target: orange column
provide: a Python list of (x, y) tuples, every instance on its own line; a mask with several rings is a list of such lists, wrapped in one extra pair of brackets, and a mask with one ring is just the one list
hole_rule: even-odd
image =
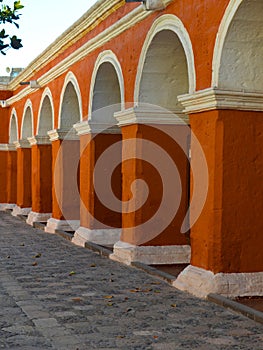
[(98, 244), (111, 246), (119, 240), (121, 231), (121, 139), (120, 128), (106, 128), (100, 131), (96, 124), (91, 125), (87, 122), (81, 122), (76, 127), (80, 136), (80, 190), (81, 201), (80, 212), (80, 226), (74, 235), (73, 243), (84, 246), (86, 241), (91, 241)]
[(17, 181), (17, 156), (16, 147), (12, 144), (2, 144), (0, 147), (0, 157), (1, 167), (2, 171), (0, 172), (1, 180), (0, 182), (2, 186), (0, 190), (2, 198), (1, 199), (1, 210), (13, 209), (15, 207), (16, 199), (17, 185), (16, 187)]
[(32, 210), (29, 215), (27, 219), (27, 223), (33, 225), (34, 222), (46, 222), (51, 217), (52, 207), (52, 154), (51, 143), (48, 136), (46, 137), (40, 136), (36, 136), (29, 139), (32, 149)]
[(16, 206), (13, 210), (12, 215), (16, 216), (17, 215), (28, 215), (31, 210), (32, 201), (31, 196), (31, 148), (30, 144), (27, 140), (21, 139), (15, 143), (17, 150), (17, 195)]
[[(205, 156), (209, 175), (207, 199), (200, 209), (198, 205), (198, 198), (192, 209), (191, 215), (195, 217), (197, 211), (199, 215), (191, 230), (191, 243), (192, 251), (191, 264), (180, 275), (175, 286), (181, 289), (189, 291), (199, 296), (204, 296), (212, 292), (231, 296), (240, 295), (263, 295), (263, 256), (262, 252), (263, 242), (263, 222), (262, 218), (263, 206), (263, 112), (236, 110), (222, 110), (203, 111), (190, 116), (192, 131), (201, 145)], [(199, 154), (195, 144), (192, 144), (192, 165), (193, 175), (192, 198), (201, 183), (195, 182), (195, 174), (204, 173), (204, 168), (201, 164)], [(246, 106), (246, 96), (240, 93), (240, 97), (235, 102), (238, 108), (248, 108), (253, 100), (250, 95)], [(229, 96), (225, 96), (223, 103), (233, 104), (233, 98), (229, 101)]]
[(122, 128), (123, 145), (122, 150), (122, 197), (123, 201), (122, 232), (120, 241), (115, 244), (113, 258), (129, 263), (134, 260), (140, 261), (150, 264), (189, 263), (190, 251), (188, 232), (184, 232), (187, 225), (189, 174), (188, 149), (190, 133), (188, 125), (168, 111), (144, 111), (137, 109), (131, 109), (115, 114)]
[(53, 130), (48, 133), (52, 144), (52, 217), (48, 220), (46, 228), (45, 227), (46, 232), (54, 233), (57, 230), (74, 231), (79, 227), (80, 209), (79, 201), (80, 201), (78, 185), (79, 185), (78, 173), (79, 157), (79, 138), (75, 135), (67, 135), (67, 132), (57, 130)]

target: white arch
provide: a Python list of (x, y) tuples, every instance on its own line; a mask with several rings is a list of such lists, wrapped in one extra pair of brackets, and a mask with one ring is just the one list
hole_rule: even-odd
[(142, 49), (137, 69), (136, 82), (135, 80), (134, 100), (136, 105), (139, 100), (140, 85), (144, 66), (147, 53), (150, 45), (156, 34), (164, 30), (169, 30), (175, 33), (178, 37), (181, 43), (185, 53), (187, 63), (189, 84), (189, 93), (193, 93), (196, 88), (196, 76), (194, 62), (194, 57), (192, 45), (189, 35), (186, 29), (180, 19), (174, 15), (170, 14), (167, 14), (160, 17), (154, 22), (147, 35)]
[[(18, 140), (19, 137), (18, 132), (18, 122), (17, 113), (15, 108), (13, 108), (11, 112), (11, 115), (9, 123), (9, 143), (11, 143)], [(16, 126), (15, 132), (16, 136), (14, 140), (13, 138), (12, 121), (13, 120), (15, 120), (15, 128)]]
[(121, 66), (117, 57), (111, 50), (105, 50), (99, 54), (95, 63), (91, 79), (90, 90), (89, 98), (89, 102), (88, 119), (90, 119), (92, 114), (92, 109), (93, 97), (94, 89), (98, 71), (101, 65), (106, 62), (111, 63), (114, 68), (117, 75), (118, 80), (119, 84), (121, 99), (121, 108), (123, 111), (125, 102), (124, 99), (124, 80)]
[(36, 132), (37, 136), (39, 134), (40, 120), (41, 113), (43, 105), (43, 103), (46, 97), (48, 97), (50, 102), (52, 113), (52, 129), (54, 129), (54, 110), (53, 99), (52, 94), (49, 88), (45, 88), (45, 89), (42, 95), (39, 108), (37, 122), (37, 128)]
[(220, 24), (216, 39), (213, 56), (212, 67), (212, 79), (211, 86), (214, 87), (218, 87), (219, 81), (219, 73), (222, 54), (226, 36), (228, 31), (228, 29), (232, 21), (234, 16), (243, 0), (230, 0)]
[(61, 126), (61, 118), (63, 103), (64, 95), (68, 85), (70, 83), (72, 84), (75, 90), (77, 96), (79, 108), (80, 117), (80, 121), (84, 120), (83, 119), (82, 112), (82, 101), (81, 94), (79, 86), (78, 81), (75, 75), (70, 71), (71, 72), (68, 72), (65, 78), (64, 84), (60, 95), (60, 100), (59, 113), (58, 128), (62, 127)]
[[(30, 110), (31, 118), (31, 131), (29, 136), (33, 136), (34, 134), (34, 123), (33, 112), (32, 103), (30, 99), (29, 98), (26, 102), (24, 107), (22, 120), (21, 129), (20, 138), (22, 138), (23, 137), (24, 125), (25, 118), (28, 110)], [(30, 131), (29, 129), (28, 131)]]

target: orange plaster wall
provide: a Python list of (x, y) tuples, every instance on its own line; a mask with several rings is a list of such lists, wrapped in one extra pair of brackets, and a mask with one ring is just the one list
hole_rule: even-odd
[(15, 151), (9, 151), (8, 154), (7, 176), (7, 203), (16, 203), (17, 193), (17, 152)]
[[(91, 133), (80, 137), (81, 150), (80, 171), (80, 187), (82, 203), (81, 208), (81, 226), (93, 229), (101, 228), (105, 225), (115, 228), (121, 227), (121, 213), (118, 213), (103, 205), (97, 196), (95, 192), (93, 178), (94, 180), (94, 168), (98, 159), (105, 150), (116, 142), (121, 141), (121, 135), (111, 134), (100, 134), (92, 137)], [(121, 170), (119, 165), (113, 173), (112, 178), (106, 165), (100, 175), (101, 176), (105, 177), (105, 181), (112, 186), (112, 189), (117, 198), (121, 199)], [(117, 163), (121, 165), (121, 148), (118, 154), (113, 155), (117, 158)], [(97, 224), (95, 223), (94, 218), (100, 222)]]
[(32, 148), (32, 211), (40, 213), (52, 213), (52, 157), (51, 153), (52, 153), (51, 145), (33, 145)]
[(31, 207), (32, 203), (31, 198), (31, 149), (29, 148), (18, 148), (17, 151), (17, 205), (21, 207), (22, 208), (27, 208)]
[(6, 151), (0, 151), (0, 165), (1, 163), (0, 170), (0, 202), (3, 203), (7, 203), (7, 174), (8, 152)]
[[(262, 181), (263, 171), (263, 132), (262, 113), (235, 111), (213, 111), (190, 116), (192, 129), (202, 144), (207, 160), (209, 172), (209, 191), (205, 206), (197, 222), (193, 227), (191, 232), (192, 244), (192, 264), (215, 272), (253, 272), (262, 271), (263, 265), (262, 247), (263, 243), (262, 233), (263, 227), (262, 215), (263, 205), (263, 185)], [(198, 159), (196, 160), (193, 147), (192, 161), (197, 165)]]
[[(171, 136), (165, 133), (165, 126), (156, 128), (144, 125), (131, 125), (122, 128), (123, 137), (123, 141), (134, 138), (149, 140), (161, 147), (163, 151), (168, 153), (172, 159), (179, 172), (182, 184), (182, 195), (180, 205), (178, 211), (174, 213), (174, 218), (160, 234), (143, 244), (145, 245), (179, 245), (188, 243), (187, 235), (181, 233), (181, 226), (186, 214), (188, 207), (188, 201), (189, 193), (188, 189), (189, 177), (189, 167), (187, 158), (181, 149)], [(124, 213), (122, 217), (123, 223), (122, 241), (128, 242), (132, 244), (136, 244), (137, 236), (143, 234), (135, 226), (139, 225), (147, 221), (155, 214), (159, 207), (162, 200), (171, 203), (169, 198), (163, 198), (162, 185), (162, 180), (159, 173), (160, 169), (156, 169), (145, 160), (139, 160), (144, 151), (137, 142), (136, 158), (130, 159), (122, 163), (123, 187), (123, 202), (131, 200), (132, 196), (131, 189), (131, 185), (135, 179), (143, 179), (147, 184), (149, 188), (149, 195), (147, 200), (143, 206), (134, 212)], [(177, 128), (176, 135), (181, 135), (187, 155), (189, 129), (182, 126), (173, 126), (169, 125), (168, 129)], [(130, 149), (123, 144), (123, 153), (130, 154)], [(129, 234), (125, 228), (134, 228), (133, 233), (129, 230)], [(136, 196), (140, 197), (140, 193), (136, 192)]]

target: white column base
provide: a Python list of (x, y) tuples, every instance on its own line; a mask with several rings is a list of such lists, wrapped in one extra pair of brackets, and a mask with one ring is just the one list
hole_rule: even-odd
[(46, 222), (51, 218), (52, 214), (53, 213), (39, 213), (31, 211), (29, 214), (27, 219), (26, 222), (27, 223), (32, 226), (33, 226), (34, 222)]
[(191, 247), (187, 245), (153, 246), (138, 246), (127, 243), (119, 241), (114, 245), (114, 250), (110, 257), (113, 260), (121, 262), (129, 265), (133, 262), (136, 261), (144, 263), (148, 265), (157, 264), (173, 264), (190, 263)]
[(263, 296), (263, 272), (247, 273), (214, 273), (210, 271), (190, 265), (179, 274), (179, 275), (173, 284), (174, 287), (183, 291), (186, 291), (200, 298), (206, 298), (208, 294), (213, 293), (219, 294), (227, 297), (248, 296)]
[(13, 209), (12, 214), (13, 216), (24, 215), (28, 215), (30, 213), (31, 209), (31, 207), (29, 208), (22, 208), (16, 205), (15, 206)]
[(113, 246), (120, 238), (121, 233), (121, 229), (91, 229), (84, 227), (79, 227), (75, 233), (74, 232), (74, 237), (72, 238), (72, 242), (77, 245), (85, 247), (85, 243), (89, 241), (95, 243), (99, 245), (109, 246)]
[(50, 218), (49, 220), (48, 218), (47, 224), (45, 228), (45, 232), (52, 233), (56, 233), (56, 230), (69, 231), (76, 231), (80, 224), (80, 221), (78, 220), (60, 220), (52, 218)]
[(0, 204), (0, 211), (13, 210), (16, 205), (16, 204), (15, 204), (4, 203)]

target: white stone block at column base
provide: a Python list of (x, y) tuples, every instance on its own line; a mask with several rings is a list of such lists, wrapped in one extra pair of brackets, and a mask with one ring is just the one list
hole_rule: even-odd
[(53, 213), (39, 213), (31, 211), (28, 216), (27, 220), (26, 221), (29, 225), (33, 226), (34, 222), (46, 222), (51, 218), (52, 214)]
[(60, 220), (52, 218), (50, 218), (49, 220), (48, 218), (47, 224), (45, 228), (45, 232), (51, 233), (55, 233), (56, 230), (69, 231), (76, 231), (80, 224), (80, 221), (78, 220)]
[(247, 273), (214, 273), (210, 271), (190, 265), (182, 271), (174, 282), (173, 286), (183, 291), (186, 291), (200, 298), (206, 298), (208, 294), (213, 293), (219, 294), (227, 297), (248, 296), (263, 296), (263, 272)]
[(22, 208), (16, 205), (15, 206), (13, 209), (12, 214), (13, 216), (24, 215), (28, 215), (30, 213), (31, 209), (31, 207), (29, 208)]
[(158, 246), (138, 246), (127, 243), (119, 241), (114, 245), (114, 250), (110, 257), (113, 260), (118, 261), (124, 263), (128, 265), (135, 261), (141, 262), (149, 265), (154, 264), (172, 264), (189, 263), (190, 261), (191, 249), (189, 245), (180, 245)]
[(74, 237), (72, 238), (72, 242), (77, 245), (85, 247), (85, 243), (89, 241), (95, 243), (99, 245), (111, 246), (115, 244), (120, 238), (121, 233), (121, 229), (91, 229), (84, 227), (79, 227), (75, 233), (74, 232)]
[(16, 204), (15, 204), (4, 203), (0, 204), (0, 211), (13, 210), (16, 205)]

